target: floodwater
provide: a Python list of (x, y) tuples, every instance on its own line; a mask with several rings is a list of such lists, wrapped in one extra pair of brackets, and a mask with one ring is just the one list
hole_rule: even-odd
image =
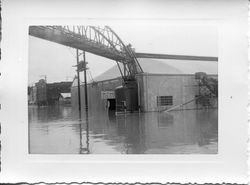
[(51, 106), (45, 107), (29, 106), (29, 152), (33, 154), (217, 154), (218, 150), (218, 109), (200, 110), (196, 110), (174, 111), (167, 113), (149, 112), (151, 113), (136, 113), (116, 116), (114, 112), (102, 111), (104, 112), (89, 112), (88, 119), (83, 113), (81, 122), (79, 118), (78, 110), (74, 110), (69, 106)]

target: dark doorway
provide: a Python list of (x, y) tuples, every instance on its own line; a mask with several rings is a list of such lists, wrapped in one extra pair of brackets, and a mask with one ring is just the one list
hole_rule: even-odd
[(107, 100), (109, 104), (109, 110), (116, 110), (116, 100), (114, 99), (107, 99)]

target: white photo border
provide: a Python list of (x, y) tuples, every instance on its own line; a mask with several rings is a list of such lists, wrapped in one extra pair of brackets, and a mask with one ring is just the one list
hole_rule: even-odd
[[(96, 13), (92, 14), (91, 9), (78, 15), (70, 11), (65, 14), (59, 9), (52, 12), (56, 5), (52, 3), (48, 11), (42, 12), (41, 8), (35, 7), (33, 2), (26, 7), (13, 0), (3, 3), (3, 40), (2, 47), (3, 51), (2, 64), (3, 87), (1, 116), (2, 128), (2, 176), (6, 182), (18, 182), (22, 181), (33, 182), (41, 181), (48, 182), (76, 182), (89, 181), (96, 182), (100, 181), (107, 182), (173, 182), (177, 179), (180, 183), (193, 182), (201, 183), (208, 182), (234, 182), (245, 183), (247, 172), (246, 160), (247, 156), (247, 108), (247, 26), (244, 8), (244, 1), (235, 2), (230, 5), (226, 5), (226, 1), (219, 1), (218, 6), (226, 6), (225, 10), (233, 10), (232, 16), (226, 13), (214, 16), (212, 8), (207, 11), (207, 17), (201, 12), (202, 18), (195, 16), (190, 12), (185, 16), (180, 16), (172, 12), (163, 16), (149, 17), (136, 14), (131, 17), (120, 17), (115, 15), (103, 17)], [(28, 31), (29, 25), (64, 25), (69, 22), (73, 25), (78, 25), (83, 23), (94, 25), (105, 25), (109, 22), (135, 23), (152, 22), (152, 24), (180, 24), (209, 25), (218, 27), (219, 89), (219, 137), (218, 141), (219, 154), (215, 155), (133, 155), (129, 156), (117, 155), (28, 155), (28, 128), (27, 93), (28, 71)], [(15, 7), (25, 9), (13, 15)], [(233, 11), (236, 5), (243, 11)], [(174, 3), (170, 6), (177, 8), (178, 3)], [(186, 7), (190, 5), (184, 3)], [(32, 12), (23, 12), (28, 10)]]

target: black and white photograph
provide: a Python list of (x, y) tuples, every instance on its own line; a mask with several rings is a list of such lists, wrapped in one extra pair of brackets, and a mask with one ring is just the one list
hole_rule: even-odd
[(198, 184), (248, 184), (247, 170), (249, 121), (248, 94), (249, 74), (248, 57), (249, 38), (247, 21), (249, 16), (249, 0), (218, 0), (214, 1), (198, 0), (118, 0), (70, 0), (51, 1), (47, 0), (1, 0), (0, 118), (0, 183), (63, 184)]
[(83, 25), (69, 26), (29, 26), (29, 35), (28, 107), (29, 119), (29, 154), (35, 154), (218, 154), (218, 62), (217, 29), (213, 26), (189, 25), (136, 24), (132, 25), (126, 24), (122, 25), (87, 26)]

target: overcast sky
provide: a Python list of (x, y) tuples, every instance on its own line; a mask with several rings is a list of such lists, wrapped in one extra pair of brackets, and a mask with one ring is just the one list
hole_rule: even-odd
[[(119, 25), (109, 25), (119, 36), (127, 46), (130, 42), (137, 52), (157, 53), (166, 54), (192, 55), (203, 56), (217, 56), (218, 50), (217, 41), (218, 43), (217, 34), (217, 30), (215, 26), (185, 25), (141, 24), (126, 25), (123, 24)], [(76, 64), (76, 50), (65, 46), (30, 36), (29, 37), (29, 85), (35, 83), (45, 75), (47, 76), (47, 82), (58, 82), (68, 80), (72, 80), (76, 73), (75, 68), (71, 67)], [(89, 70), (93, 78), (104, 72), (111, 67), (116, 64), (114, 61), (101, 57), (87, 53), (85, 58), (88, 62)]]

